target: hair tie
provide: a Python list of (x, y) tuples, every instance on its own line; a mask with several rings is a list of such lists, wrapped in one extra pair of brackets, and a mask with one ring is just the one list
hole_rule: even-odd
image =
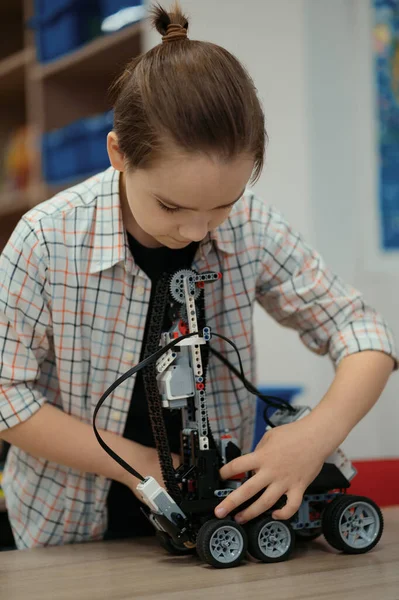
[(183, 25), (177, 24), (170, 24), (167, 26), (166, 35), (162, 36), (162, 41), (167, 42), (174, 41), (182, 39), (187, 39), (187, 29), (182, 26)]

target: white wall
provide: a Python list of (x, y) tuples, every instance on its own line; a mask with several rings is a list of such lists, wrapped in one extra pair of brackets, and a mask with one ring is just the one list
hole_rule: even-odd
[[(355, 273), (355, 283), (383, 314), (393, 330), (397, 343), (399, 347), (399, 319), (398, 308), (399, 286), (399, 252), (385, 256), (377, 247), (378, 222), (377, 217), (377, 201), (378, 177), (377, 148), (378, 125), (376, 121), (376, 100), (374, 88), (374, 74), (371, 55), (370, 32), (373, 22), (371, 10), (360, 0), (353, 0), (356, 7), (354, 24), (356, 85), (355, 94), (355, 122), (357, 141), (356, 168), (357, 211), (360, 216), (358, 227), (358, 244), (357, 267)], [(352, 436), (354, 444), (361, 444), (361, 434), (375, 427), (379, 428), (370, 438), (370, 452), (376, 455), (389, 454), (399, 456), (399, 439), (398, 435), (399, 415), (399, 377), (397, 373), (390, 381), (384, 394), (374, 412), (368, 415)], [(370, 123), (370, 127), (364, 128), (364, 122)]]
[[(270, 140), (265, 170), (255, 189), (266, 201), (276, 205), (290, 221), (325, 257), (336, 272), (366, 293), (366, 297), (385, 314), (399, 336), (399, 321), (396, 317), (394, 290), (399, 293), (399, 282), (389, 275), (367, 273), (365, 254), (365, 228), (373, 225), (372, 208), (375, 202), (375, 147), (370, 122), (373, 117), (372, 71), (368, 68), (370, 53), (370, 10), (367, 0), (248, 0), (244, 3), (230, 0), (182, 0), (183, 7), (190, 16), (190, 37), (218, 43), (234, 53), (246, 66), (253, 77), (264, 106)], [(258, 366), (263, 375), (260, 384), (305, 385), (304, 399), (314, 405), (322, 396), (332, 379), (333, 371), (329, 360), (312, 355), (299, 341), (295, 333), (281, 328), (258, 309), (255, 314), (258, 332)], [(399, 395), (399, 378), (394, 376), (378, 405), (350, 436), (345, 445), (351, 457), (399, 455), (395, 423), (399, 424), (399, 411), (396, 399)], [(147, 48), (161, 40), (156, 32), (148, 32)]]
[[(385, 261), (378, 250), (377, 195), (378, 162), (376, 105), (372, 48), (373, 13), (371, 0), (307, 0), (305, 9), (309, 104), (310, 162), (311, 211), (315, 230), (317, 247), (335, 270), (363, 292), (367, 301), (383, 313), (399, 341), (398, 297), (399, 293), (399, 254)], [(393, 375), (380, 401), (351, 434), (346, 445), (352, 456), (361, 457), (399, 456), (397, 429), (399, 422), (399, 377)]]

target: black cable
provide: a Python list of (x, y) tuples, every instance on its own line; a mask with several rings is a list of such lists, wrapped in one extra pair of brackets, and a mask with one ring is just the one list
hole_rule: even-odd
[(271, 406), (266, 405), (263, 411), (263, 418), (265, 422), (268, 426), (272, 428), (276, 427), (276, 426), (268, 417), (268, 416), (267, 412), (270, 407)]
[[(241, 372), (221, 354), (216, 350), (210, 346), (210, 351), (222, 362), (235, 374), (237, 378), (241, 380), (246, 388), (251, 393), (260, 397), (263, 401), (268, 403), (272, 407), (277, 408), (281, 408), (281, 403), (286, 403), (283, 399), (273, 396), (267, 396), (259, 392), (245, 377)], [(277, 400), (278, 404), (272, 401), (273, 399)]]
[[(268, 408), (275, 408), (277, 409), (281, 407), (281, 404), (277, 404), (271, 401), (272, 397), (280, 401), (284, 402), (282, 399), (271, 396), (270, 397), (259, 393), (259, 392), (250, 382), (246, 380), (245, 376), (241, 373), (222, 355), (216, 350), (210, 347), (210, 351), (222, 361), (237, 377), (239, 379), (244, 383), (244, 385), (249, 392), (260, 397), (263, 401), (268, 403), (263, 412), (263, 418), (265, 422), (270, 428), (274, 428), (275, 424), (268, 418), (267, 413)], [(237, 354), (238, 354), (240, 363), (241, 363), (241, 359), (237, 348)]]
[[(257, 396), (265, 402), (270, 407), (278, 409), (283, 406), (288, 412), (295, 412), (295, 408), (289, 404), (286, 400), (273, 396), (263, 394), (250, 382), (245, 377), (240, 353), (235, 343), (230, 340), (226, 337), (220, 334), (218, 334), (212, 331), (210, 335), (218, 337), (224, 340), (232, 346), (236, 352), (238, 357), (240, 367), (240, 371), (233, 365), (220, 353), (210, 346), (210, 351), (234, 373), (242, 382), (248, 391)], [(278, 402), (273, 402), (274, 399)]]
[[(290, 405), (286, 405), (286, 401), (280, 398), (273, 396), (267, 396), (259, 392), (245, 377), (243, 373), (243, 369), (240, 355), (238, 349), (235, 347), (239, 360), (241, 369), (241, 373), (225, 357), (212, 347), (210, 347), (210, 351), (222, 362), (241, 380), (248, 391), (253, 394), (256, 395), (266, 403), (263, 413), (263, 418), (266, 424), (271, 428), (275, 428), (277, 426), (268, 418), (267, 411), (270, 408), (280, 409), (282, 405), (285, 405), (288, 410), (294, 410)], [(272, 401), (273, 399), (278, 400), (278, 404)]]
[(119, 464), (127, 471), (141, 481), (146, 479), (132, 467), (123, 459), (116, 454), (104, 441), (101, 437), (97, 429), (95, 422), (98, 412), (107, 397), (120, 385), (127, 379), (139, 371), (155, 361), (173, 347), (183, 340), (198, 334), (196, 333), (190, 333), (175, 339), (130, 369), (114, 382), (104, 393), (99, 400), (94, 411), (93, 418), (93, 426), (94, 432), (99, 443), (104, 450)]
[[(150, 364), (154, 362), (169, 350), (183, 340), (199, 334), (195, 332), (178, 337), (130, 369), (114, 382), (104, 393), (99, 400), (93, 414), (93, 429), (98, 442), (105, 451), (119, 464), (127, 471), (141, 481), (146, 480), (143, 476), (120, 457), (104, 442), (97, 429), (95, 421), (99, 410), (108, 396), (120, 385), (127, 379)], [(257, 396), (267, 403), (268, 407), (277, 408), (285, 407), (288, 411), (292, 412), (296, 410), (287, 402), (283, 399), (262, 394), (245, 378), (241, 357), (238, 349), (234, 342), (233, 342), (223, 335), (212, 332), (211, 334), (224, 340), (232, 346), (236, 352), (238, 357), (240, 368), (240, 372), (222, 355), (215, 349), (209, 346), (210, 351), (216, 356), (241, 380), (248, 391)], [(264, 413), (265, 422), (271, 427), (275, 426)], [(276, 400), (279, 402), (272, 402)]]

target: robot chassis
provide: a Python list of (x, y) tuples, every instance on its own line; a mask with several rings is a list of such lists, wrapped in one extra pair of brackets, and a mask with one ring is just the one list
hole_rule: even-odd
[[(383, 518), (379, 507), (369, 498), (346, 494), (356, 471), (340, 448), (326, 461), (320, 473), (307, 489), (298, 512), (288, 521), (273, 520), (271, 513), (286, 503), (285, 496), (266, 512), (242, 526), (235, 522), (234, 516), (259, 497), (264, 490), (222, 519), (214, 517), (214, 510), (221, 500), (244, 483), (252, 473), (243, 474), (230, 481), (221, 480), (219, 473), (221, 466), (241, 455), (237, 442), (227, 431), (215, 441), (209, 426), (201, 346), (207, 345), (212, 336), (210, 328), (205, 326), (199, 331), (197, 302), (205, 285), (220, 278), (222, 274), (211, 272), (199, 274), (190, 270), (180, 270), (171, 277), (168, 292), (180, 306), (180, 317), (168, 332), (162, 333), (160, 345), (164, 347), (188, 333), (192, 336), (186, 337), (164, 353), (154, 365), (153, 371), (147, 374), (147, 382), (156, 378), (157, 390), (153, 389), (163, 407), (171, 410), (180, 409), (182, 419), (181, 442), (181, 465), (175, 470), (170, 468), (171, 463), (170, 452), (158, 440), (165, 432), (154, 432), (162, 466), (169, 461), (169, 486), (163, 487), (152, 477), (145, 477), (137, 488), (150, 511), (144, 513), (154, 526), (161, 545), (170, 553), (180, 555), (196, 553), (202, 561), (220, 569), (239, 565), (247, 555), (261, 562), (269, 563), (287, 560), (293, 551), (296, 538), (312, 540), (323, 534), (330, 545), (342, 553), (357, 554), (368, 552), (379, 542), (383, 529)], [(311, 411), (309, 407), (297, 406), (293, 410), (277, 409), (269, 420), (270, 426), (277, 426), (300, 419)], [(171, 472), (176, 481), (170, 483)], [(163, 414), (158, 410), (158, 418)]]

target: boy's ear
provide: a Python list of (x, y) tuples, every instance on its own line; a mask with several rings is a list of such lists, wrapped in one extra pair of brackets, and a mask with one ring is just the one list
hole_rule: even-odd
[(121, 172), (125, 171), (125, 166), (124, 155), (121, 151), (119, 147), (117, 135), (114, 131), (110, 131), (107, 136), (107, 150), (111, 165), (117, 170)]

